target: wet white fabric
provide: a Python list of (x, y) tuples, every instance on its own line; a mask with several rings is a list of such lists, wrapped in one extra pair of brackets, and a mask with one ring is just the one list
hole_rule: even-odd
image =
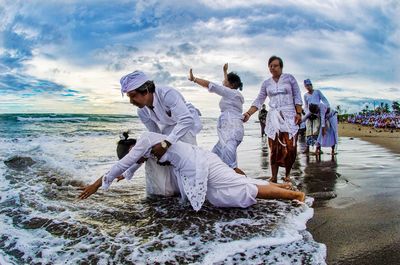
[[(172, 196), (180, 193), (179, 187), (175, 175), (170, 166), (162, 166), (158, 164), (154, 159), (150, 159), (146, 161), (145, 167), (146, 185), (146, 193), (148, 194), (155, 195)], [(197, 145), (196, 138), (191, 132), (187, 132), (183, 137), (181, 137), (180, 141), (195, 145)], [(173, 129), (173, 125), (168, 127), (164, 128), (164, 135), (168, 135), (168, 133)]]
[(150, 132), (165, 133), (167, 127), (172, 128), (170, 131), (166, 140), (173, 144), (180, 139), (189, 131), (195, 136), (202, 128), (200, 117), (200, 112), (191, 103), (187, 103), (181, 94), (173, 88), (161, 86), (157, 86), (153, 95), (153, 110), (146, 106), (138, 109), (138, 116)]
[(238, 174), (232, 169), (226, 166), (219, 158), (219, 157), (212, 153), (207, 153), (207, 159), (209, 162), (209, 174), (208, 181), (207, 200), (213, 205), (219, 207), (237, 207), (246, 208), (256, 203), (256, 198), (258, 193), (258, 189), (256, 185), (269, 185), (268, 181), (262, 180), (254, 179)]
[(251, 105), (260, 109), (268, 95), (269, 99), (269, 109), (266, 122), (266, 133), (269, 138), (274, 139), (278, 131), (289, 133), (289, 138), (292, 138), (297, 132), (299, 127), (295, 122), (295, 118), (296, 114), (295, 105), (302, 105), (301, 93), (296, 80), (292, 75), (288, 74), (282, 73), (277, 83), (272, 77), (264, 81), (257, 97)]
[[(180, 193), (176, 178), (170, 166), (162, 166), (157, 164), (156, 160), (150, 157), (145, 163), (146, 189), (146, 193), (149, 195), (153, 195), (172, 196)], [(197, 145), (196, 137), (189, 132), (181, 138), (181, 142), (185, 142), (193, 145)], [(135, 164), (123, 173), (124, 177), (129, 180), (133, 177), (134, 173), (141, 165)], [(164, 128), (164, 135), (168, 135), (168, 134), (173, 128), (173, 126), (169, 126)]]
[[(171, 146), (160, 160), (160, 162), (170, 161), (175, 174), (182, 198), (188, 199), (194, 210), (198, 211), (203, 204), (206, 197), (214, 205), (220, 207), (247, 207), (255, 203), (258, 189), (256, 185), (268, 185), (267, 181), (256, 180), (239, 175), (232, 169), (230, 168), (216, 155), (199, 147), (182, 142), (178, 142)], [(115, 178), (133, 165), (142, 157), (151, 157), (150, 152), (151, 148), (154, 144), (166, 139), (166, 136), (157, 133), (145, 132), (138, 140), (136, 144), (126, 156), (115, 164), (103, 179), (102, 189), (107, 189)]]
[(210, 92), (218, 94), (222, 97), (219, 103), (219, 105), (221, 112), (220, 116), (218, 120), (217, 129), (219, 140), (212, 150), (216, 154), (229, 166), (232, 168), (237, 168), (237, 147), (242, 142), (244, 134), (243, 117), (243, 107), (244, 99), (242, 95), (238, 90), (232, 89), (212, 83), (210, 83), (208, 88)]
[(121, 88), (121, 92), (122, 94), (127, 93), (136, 89), (143, 85), (146, 81), (149, 81), (148, 77), (142, 72), (140, 71), (135, 71), (131, 73), (124, 76), (120, 79)]
[[(266, 132), (267, 136), (273, 140), (275, 139), (276, 135), (280, 132), (288, 132), (289, 134), (289, 138), (292, 138), (294, 134), (298, 132), (298, 126), (294, 124), (295, 114), (293, 115), (292, 109), (290, 107), (288, 108), (284, 108), (282, 107), (277, 109), (275, 108), (270, 108), (270, 109), (267, 115), (267, 121)], [(292, 128), (293, 124), (297, 127), (296, 128)], [(293, 119), (293, 123), (291, 122)]]

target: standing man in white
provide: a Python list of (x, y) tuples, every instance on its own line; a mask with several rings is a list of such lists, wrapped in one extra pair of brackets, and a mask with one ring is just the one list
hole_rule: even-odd
[[(126, 94), (130, 98), (130, 103), (138, 107), (138, 115), (140, 119), (149, 131), (166, 135), (166, 139), (155, 144), (152, 148), (152, 152), (157, 158), (161, 158), (170, 146), (175, 144), (178, 140), (196, 145), (196, 135), (202, 128), (200, 117), (200, 112), (191, 104), (186, 102), (183, 96), (176, 89), (165, 86), (157, 86), (141, 71), (135, 71), (122, 77), (120, 81), (121, 85), (121, 92)], [(172, 176), (172, 172), (169, 166), (162, 166), (156, 163), (154, 159), (146, 161), (146, 189), (149, 194), (153, 194), (169, 196), (180, 192), (176, 183), (176, 178)]]

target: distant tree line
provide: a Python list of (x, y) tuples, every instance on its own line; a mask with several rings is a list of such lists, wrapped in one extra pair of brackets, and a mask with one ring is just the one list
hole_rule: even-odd
[[(370, 109), (369, 105), (368, 104), (357, 114), (364, 114), (362, 115), (369, 114), (377, 114), (390, 113), (390, 110), (389, 103), (385, 103), (381, 102), (375, 109)], [(345, 121), (347, 120), (349, 115), (353, 115), (352, 114), (348, 114), (346, 110), (343, 110), (341, 106), (337, 104), (336, 110), (338, 113), (338, 120), (341, 121)], [(400, 103), (397, 101), (393, 101), (391, 106), (393, 112), (400, 113)]]

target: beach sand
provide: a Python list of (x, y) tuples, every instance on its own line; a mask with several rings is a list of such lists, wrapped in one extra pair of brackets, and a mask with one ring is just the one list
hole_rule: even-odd
[[(315, 210), (314, 216), (307, 225), (315, 240), (327, 245), (327, 264), (399, 264), (400, 256), (400, 198), (399, 194), (400, 188), (400, 169), (398, 165), (400, 161), (400, 131), (385, 130), (344, 123), (339, 123), (339, 129), (340, 140), (337, 157), (340, 165), (337, 170), (338, 176), (335, 185), (336, 198), (321, 204), (317, 200), (314, 206)], [(327, 185), (319, 179), (314, 181), (312, 189), (323, 192)], [(358, 164), (363, 165), (358, 169), (350, 169), (351, 164)], [(390, 165), (385, 165), (386, 161), (392, 161)], [(380, 167), (387, 172), (381, 174)], [(355, 150), (354, 146), (359, 146), (360, 150)]]
[(343, 123), (339, 123), (339, 136), (346, 137), (355, 137), (372, 143), (377, 144), (390, 150), (400, 155), (400, 129), (386, 129), (376, 128), (355, 124)]

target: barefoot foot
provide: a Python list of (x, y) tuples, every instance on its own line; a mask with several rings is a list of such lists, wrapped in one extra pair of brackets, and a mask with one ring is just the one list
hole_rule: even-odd
[(271, 177), (269, 180), (269, 182), (277, 183), (277, 177)]

